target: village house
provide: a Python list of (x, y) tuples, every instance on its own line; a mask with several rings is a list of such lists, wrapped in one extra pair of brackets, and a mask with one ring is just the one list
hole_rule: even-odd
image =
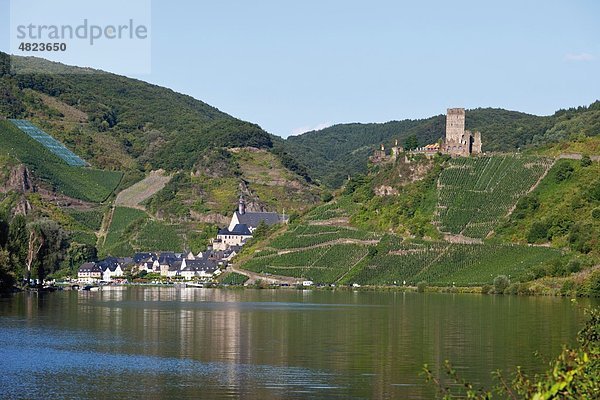
[(102, 277), (102, 270), (96, 263), (92, 262), (89, 262), (82, 264), (78, 271), (78, 280), (83, 283), (95, 283), (99, 281)]

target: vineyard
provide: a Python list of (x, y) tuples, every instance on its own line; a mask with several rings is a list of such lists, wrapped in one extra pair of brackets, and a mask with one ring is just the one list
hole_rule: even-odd
[(136, 251), (162, 251), (173, 250), (177, 251), (183, 249), (183, 241), (181, 236), (174, 225), (169, 225), (158, 221), (148, 220), (141, 228), (137, 234), (135, 248)]
[(16, 158), (30, 168), (37, 178), (49, 184), (52, 189), (74, 198), (97, 203), (103, 202), (110, 196), (121, 181), (123, 173), (71, 166), (54, 154), (41, 144), (7, 121), (0, 121), (0, 152)]
[(336, 244), (315, 248), (298, 250), (283, 254), (256, 257), (243, 265), (244, 269), (260, 273), (288, 276), (311, 280), (318, 283), (325, 283), (334, 282), (350, 271), (352, 267), (367, 255), (367, 246), (352, 244)]
[(552, 164), (550, 159), (528, 156), (510, 155), (472, 158), (457, 158), (449, 161), (449, 166), (441, 173), (438, 183), (438, 202), (436, 219), (441, 231), (477, 238), (485, 238), (516, 203), (545, 173)]
[[(387, 235), (380, 239), (371, 233), (339, 227), (300, 225), (271, 242), (272, 247), (255, 253), (242, 267), (250, 271), (266, 274), (279, 275), (311, 280), (317, 283), (334, 283), (372, 285), (390, 285), (406, 283), (410, 285), (425, 281), (432, 285), (457, 285), (464, 286), (488, 284), (498, 275), (506, 275), (516, 280), (524, 279), (529, 270), (560, 257), (560, 251), (548, 248), (501, 244), (461, 244), (427, 241), (406, 241), (396, 235)], [(369, 241), (349, 242), (358, 237)]]
[(140, 210), (122, 207), (117, 207), (114, 211), (109, 229), (103, 247), (104, 253), (116, 256), (128, 256), (133, 253), (133, 249), (129, 242), (129, 238), (136, 225), (141, 225), (148, 217), (146, 213)]
[(307, 221), (323, 221), (341, 218), (349, 218), (354, 212), (358, 210), (359, 206), (348, 197), (340, 197), (334, 201), (324, 205), (316, 207), (305, 215), (304, 218)]
[(298, 225), (282, 235), (274, 239), (269, 245), (275, 249), (287, 249), (302, 248), (322, 245), (329, 242), (345, 240), (368, 241), (376, 241), (380, 238), (377, 234), (361, 230), (350, 228), (335, 226)]
[(560, 256), (560, 251), (548, 248), (498, 244), (456, 244), (444, 242), (402, 242), (397, 238), (387, 237), (379, 243), (377, 254), (373, 257), (365, 260), (359, 265), (343, 280), (347, 283), (356, 283), (370, 285), (389, 285), (406, 283), (410, 285), (423, 281), (433, 285), (455, 285), (464, 286), (490, 284), (497, 275), (506, 275), (515, 280), (524, 279), (528, 271), (532, 268), (548, 262)]

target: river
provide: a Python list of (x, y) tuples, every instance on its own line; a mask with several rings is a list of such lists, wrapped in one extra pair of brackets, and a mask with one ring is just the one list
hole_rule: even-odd
[(488, 385), (493, 382), (491, 372), (498, 369), (513, 371), (518, 364), (528, 373), (541, 372), (550, 360), (558, 355), (563, 344), (574, 344), (576, 335), (584, 320), (582, 309), (590, 301), (547, 297), (488, 296), (468, 294), (427, 294), (392, 292), (289, 290), (134, 288), (115, 287), (98, 292), (69, 291), (44, 294), (22, 293), (0, 300), (0, 396), (4, 399), (31, 398), (91, 398), (166, 399), (197, 398), (292, 399), (335, 398), (430, 399), (436, 392), (419, 374), (425, 362), (438, 372), (445, 359), (451, 360), (461, 375), (473, 382)]

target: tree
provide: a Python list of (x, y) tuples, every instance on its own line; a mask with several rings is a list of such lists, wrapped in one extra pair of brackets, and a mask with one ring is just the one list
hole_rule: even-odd
[(414, 135), (410, 135), (404, 142), (404, 148), (407, 150), (413, 150), (418, 147), (418, 141), (417, 136), (413, 134)]
[(495, 278), (493, 282), (494, 286), (494, 292), (498, 294), (502, 294), (506, 288), (510, 285), (510, 282), (507, 276), (503, 275), (500, 275)]
[(574, 169), (570, 164), (566, 162), (561, 162), (556, 168), (554, 176), (557, 183), (559, 183), (569, 179), (574, 172)]
[(23, 277), (24, 270), (23, 269), (26, 264), (27, 266), (28, 244), (28, 232), (25, 217), (21, 215), (17, 215), (12, 220), (10, 224), (8, 242), (6, 247), (10, 255), (10, 260), (11, 270), (19, 277)]
[(592, 165), (592, 161), (590, 157), (588, 155), (584, 155), (581, 160), (580, 163), (583, 168), (584, 166), (584, 168), (589, 166)]
[(58, 269), (60, 262), (64, 257), (65, 252), (68, 247), (67, 235), (56, 222), (49, 220), (41, 220), (30, 225), (30, 232), (28, 252), (28, 279), (30, 275), (35, 270), (37, 278), (41, 283), (48, 275), (54, 272)]

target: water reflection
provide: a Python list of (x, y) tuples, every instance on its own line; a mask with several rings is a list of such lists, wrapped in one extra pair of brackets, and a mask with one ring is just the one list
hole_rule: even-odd
[(65, 393), (128, 398), (356, 398), (431, 398), (433, 391), (418, 374), (424, 362), (439, 372), (445, 359), (451, 359), (469, 380), (490, 384), (490, 371), (522, 365), (526, 371), (537, 372), (544, 364), (531, 355), (537, 351), (546, 359), (557, 355), (563, 342), (572, 343), (582, 320), (581, 311), (562, 299), (464, 295), (425, 295), (398, 293), (303, 291), (273, 291), (154, 288), (115, 289), (98, 292), (67, 292), (41, 296), (24, 294), (0, 301), (0, 361), (6, 374), (0, 378), (0, 388), (6, 398), (36, 397), (45, 389), (53, 397), (65, 397)]

